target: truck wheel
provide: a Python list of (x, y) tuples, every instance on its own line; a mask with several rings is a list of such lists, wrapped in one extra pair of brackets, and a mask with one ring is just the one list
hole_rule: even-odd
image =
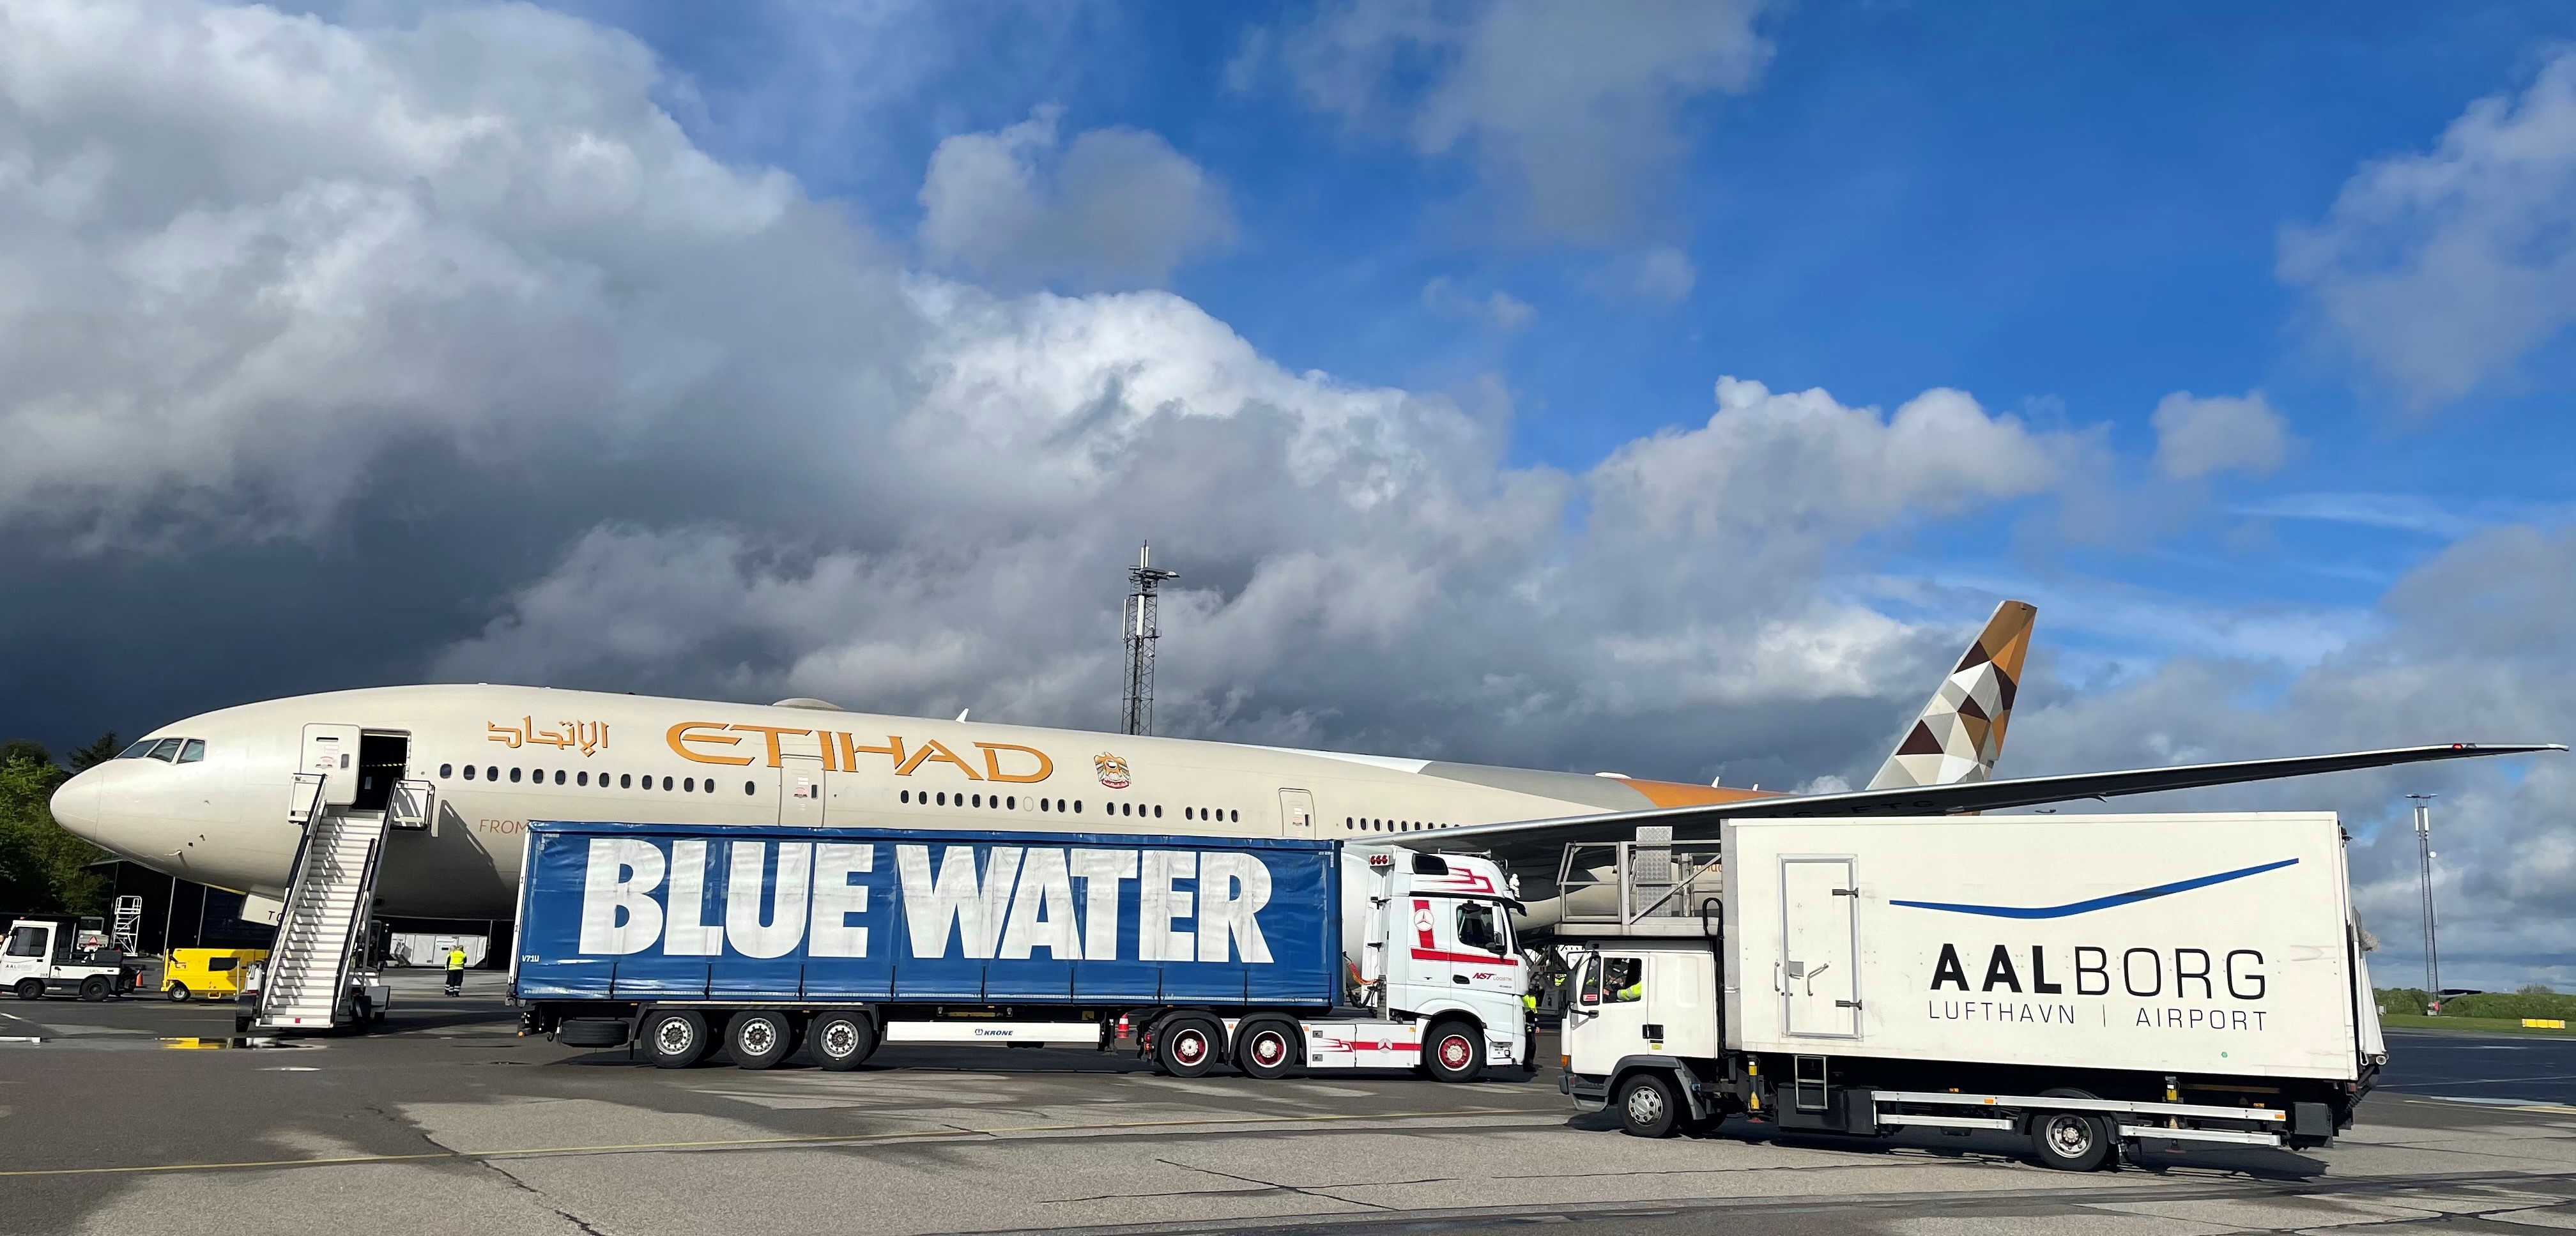
[(1294, 1023), (1275, 1017), (1254, 1018), (1238, 1027), (1234, 1047), (1234, 1063), (1246, 1076), (1263, 1080), (1279, 1079), (1290, 1075), (1301, 1061), (1300, 1032)]
[(1424, 1068), (1432, 1078), (1445, 1082), (1465, 1082), (1474, 1080), (1481, 1072), (1484, 1062), (1484, 1051), (1480, 1032), (1473, 1024), (1462, 1021), (1447, 1021), (1435, 1025), (1426, 1039), (1423, 1050)]
[(165, 991), (166, 998), (172, 1002), (187, 1002), (192, 996), (185, 984), (173, 982)]
[(363, 1035), (368, 1032), (373, 1014), (371, 1001), (363, 995), (356, 995), (351, 998), (351, 1021), (345, 1029), (346, 1034)]
[(646, 1019), (643, 1039), (647, 1055), (656, 1067), (673, 1069), (690, 1067), (699, 1061), (709, 1050), (707, 1026), (703, 1017), (693, 1010), (662, 1010)]
[(878, 1044), (872, 1022), (863, 1015), (847, 1013), (831, 1013), (815, 1020), (809, 1028), (810, 1053), (822, 1068), (829, 1071), (848, 1071), (856, 1068), (872, 1054)]
[[(2116, 1149), (2116, 1131), (2109, 1119), (2091, 1113), (2041, 1111), (2031, 1116), (2030, 1127), (2036, 1160), (2044, 1167), (2058, 1170), (2086, 1172), (2102, 1169)], [(2045, 1092), (2043, 1097), (2091, 1099), (2095, 1096), (2079, 1090), (2059, 1089)]]
[(42, 979), (30, 977), (20, 981), (15, 988), (16, 998), (29, 1001), (41, 999), (45, 993), (45, 985)]
[(105, 1000), (111, 992), (112, 986), (109, 979), (102, 975), (92, 975), (82, 980), (78, 989), (78, 999), (85, 1002), (100, 1002)]
[(1220, 1055), (1220, 1032), (1214, 1024), (1201, 1017), (1179, 1017), (1165, 1023), (1156, 1037), (1156, 1057), (1163, 1070), (1173, 1077), (1194, 1078), (1208, 1073)]
[(1629, 1135), (1646, 1138), (1664, 1138), (1674, 1133), (1682, 1113), (1680, 1097), (1669, 1079), (1656, 1072), (1641, 1072), (1630, 1077), (1620, 1088), (1617, 1105), (1621, 1115), (1623, 1131)]
[(748, 1010), (735, 1014), (726, 1030), (727, 1052), (739, 1069), (762, 1070), (774, 1067), (787, 1056), (793, 1045), (791, 1028), (784, 1014), (771, 1011)]

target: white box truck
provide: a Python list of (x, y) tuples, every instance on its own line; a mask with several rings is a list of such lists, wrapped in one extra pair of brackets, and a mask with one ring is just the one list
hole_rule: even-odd
[(1587, 1109), (1616, 1108), (1628, 1133), (1655, 1137), (1739, 1114), (1784, 1129), (1873, 1137), (1916, 1125), (2025, 1133), (2044, 1165), (2089, 1171), (2141, 1138), (2305, 1147), (2330, 1143), (2386, 1058), (2349, 901), (2342, 830), (2330, 813), (1742, 820), (1724, 824), (1718, 846), (1624, 843), (1598, 867), (1621, 885), (1617, 910), (1562, 929), (1586, 938), (1564, 1031), (1565, 1090)]

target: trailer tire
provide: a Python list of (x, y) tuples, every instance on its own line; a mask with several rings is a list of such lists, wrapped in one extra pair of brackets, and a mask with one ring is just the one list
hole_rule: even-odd
[(1187, 1015), (1170, 1018), (1155, 1033), (1156, 1061), (1164, 1072), (1177, 1078), (1194, 1078), (1207, 1074), (1222, 1055), (1222, 1030), (1215, 1022), (1200, 1016)]
[(191, 993), (185, 984), (174, 982), (165, 991), (166, 998), (172, 1002), (185, 1003), (191, 999)]
[(762, 1070), (771, 1068), (785, 1059), (794, 1046), (793, 1029), (785, 1013), (765, 1010), (746, 1010), (735, 1014), (728, 1024), (725, 1039), (727, 1053), (739, 1069)]
[[(2105, 1116), (2075, 1112), (2042, 1110), (2032, 1114), (2029, 1123), (2035, 1157), (2041, 1166), (2056, 1170), (2083, 1172), (2098, 1171), (2110, 1161), (2117, 1148), (2116, 1129)], [(2081, 1090), (2057, 1089), (2044, 1092), (2042, 1097), (2091, 1099), (2096, 1097)]]
[(709, 1048), (707, 1025), (703, 1016), (693, 1010), (671, 1009), (658, 1011), (645, 1019), (642, 1038), (647, 1056), (656, 1067), (674, 1069), (691, 1067), (704, 1057)]
[(828, 1071), (848, 1071), (856, 1068), (872, 1055), (878, 1044), (874, 1024), (870, 1018), (857, 1013), (831, 1013), (813, 1020), (808, 1035), (812, 1056), (820, 1067)]
[(1674, 1133), (1684, 1114), (1681, 1097), (1671, 1081), (1659, 1072), (1645, 1070), (1631, 1074), (1619, 1087), (1616, 1105), (1620, 1113), (1623, 1132), (1641, 1138), (1664, 1138)]
[(1484, 1049), (1481, 1032), (1474, 1023), (1463, 1020), (1448, 1020), (1433, 1025), (1423, 1044), (1423, 1067), (1430, 1077), (1442, 1082), (1461, 1083), (1476, 1080), (1484, 1065)]
[(1233, 1058), (1235, 1066), (1247, 1076), (1262, 1080), (1273, 1080), (1290, 1076), (1302, 1061), (1302, 1033), (1295, 1023), (1280, 1017), (1255, 1017), (1238, 1026), (1235, 1036)]
[(106, 1000), (112, 990), (111, 980), (102, 975), (91, 975), (82, 980), (78, 989), (78, 999), (85, 1002), (100, 1002)]

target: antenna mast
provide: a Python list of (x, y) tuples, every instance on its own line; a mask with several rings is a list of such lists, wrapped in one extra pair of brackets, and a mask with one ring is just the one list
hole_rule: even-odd
[(1178, 572), (1150, 567), (1150, 540), (1141, 547), (1137, 565), (1128, 569), (1132, 589), (1126, 600), (1123, 618), (1123, 636), (1127, 651), (1127, 669), (1122, 718), (1123, 731), (1129, 734), (1149, 734), (1152, 728), (1155, 643), (1158, 638), (1158, 583), (1178, 576)]

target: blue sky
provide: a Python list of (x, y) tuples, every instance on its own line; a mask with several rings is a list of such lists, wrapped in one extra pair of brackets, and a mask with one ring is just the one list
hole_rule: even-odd
[[(696, 94), (674, 108), (705, 147), (738, 161), (781, 165), (901, 243), (919, 217), (918, 177), (940, 139), (1017, 123), (1039, 104), (1061, 104), (1067, 130), (1126, 125), (1159, 134), (1221, 182), (1240, 228), (1232, 246), (1183, 263), (1171, 283), (1285, 367), (1416, 389), (1461, 389), (1498, 375), (1513, 397), (1512, 460), (1581, 470), (1636, 436), (1704, 421), (1719, 373), (1890, 407), (1931, 386), (1953, 386), (2041, 425), (2104, 426), (2120, 472), (2134, 474), (2156, 446), (2148, 415), (2165, 394), (2266, 392), (2297, 444), (2269, 476), (2220, 475), (2150, 537), (2129, 529), (2075, 529), (2024, 502), (1880, 543), (1892, 562), (2059, 590), (2157, 599), (2178, 616), (2196, 599), (2234, 609), (2362, 610), (2406, 570), (2480, 523), (2565, 512), (2576, 476), (2576, 429), (2555, 412), (2572, 387), (2564, 339), (2539, 348), (2468, 396), (2417, 407), (2314, 335), (2299, 291), (2276, 274), (2283, 228), (2316, 225), (2363, 163), (2426, 150), (2473, 99), (2519, 89), (2576, 28), (2563, 5), (2156, 6), (2152, 10), (1875, 4), (1802, 6), (1756, 19), (1774, 52), (1749, 90), (1704, 92), (1676, 108), (1679, 145), (1618, 228), (1578, 239), (1530, 228), (1484, 186), (1468, 150), (1424, 156), (1395, 125), (1328, 114), (1302, 99), (1278, 51), (1285, 32), (1318, 18), (1308, 6), (970, 7), (875, 22), (772, 7), (575, 6), (647, 40)], [(1697, 279), (1677, 304), (1602, 292), (1605, 269), (1654, 244), (1687, 253)], [(2190, 634), (2057, 626), (2057, 634), (2111, 656), (2191, 646)], [(1435, 280), (1459, 303), (1501, 294), (1530, 307), (1528, 324), (1509, 330), (1425, 294)], [(1432, 56), (1380, 85), (1393, 108), (1439, 72)]]

